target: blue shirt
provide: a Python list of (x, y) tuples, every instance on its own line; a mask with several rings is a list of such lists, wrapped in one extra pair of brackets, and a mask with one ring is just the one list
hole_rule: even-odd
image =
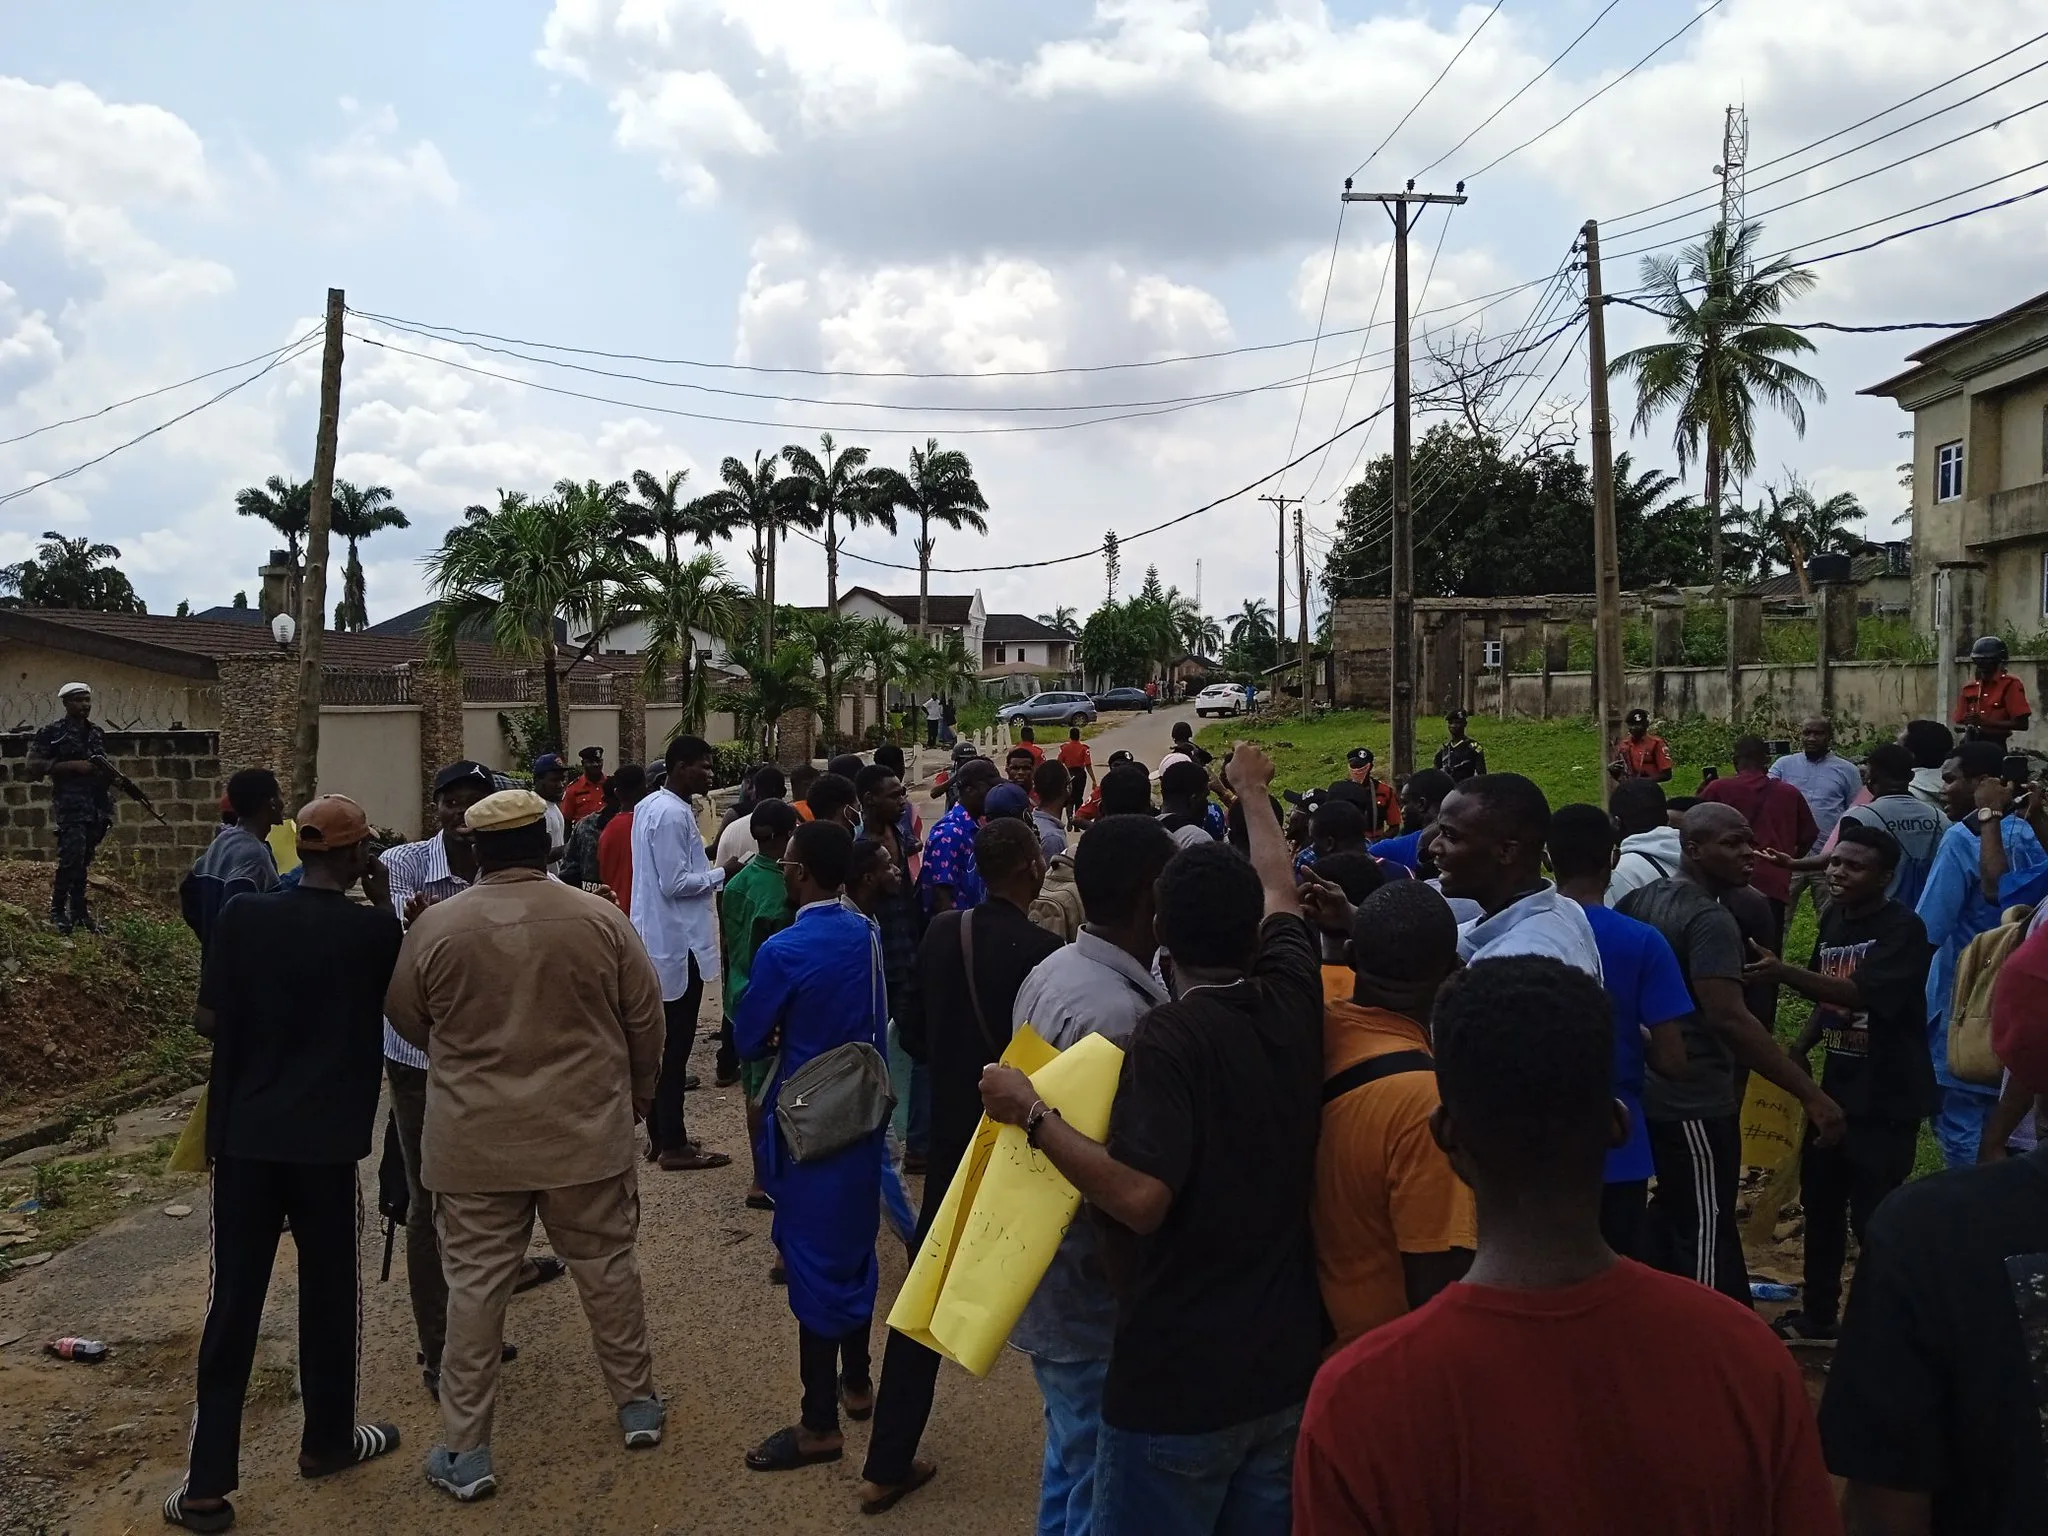
[(1600, 905), (1583, 908), (1593, 931), (1614, 1016), (1614, 1095), (1628, 1106), (1631, 1124), (1628, 1142), (1607, 1154), (1605, 1182), (1616, 1183), (1649, 1178), (1653, 1169), (1642, 1101), (1645, 1072), (1643, 1027), (1683, 1019), (1695, 1009), (1671, 945), (1656, 928)]
[(1381, 862), (1396, 864), (1412, 872), (1418, 871), (1420, 843), (1425, 829), (1420, 829), (1395, 837), (1380, 840), (1371, 844), (1371, 851)]
[(925, 847), (919, 879), (928, 916), (934, 909), (933, 889), (941, 885), (953, 889), (953, 909), (965, 911), (983, 903), (987, 891), (976, 867), (973, 844), (978, 822), (961, 806), (955, 803), (933, 827)]
[[(1916, 909), (1936, 954), (1928, 972), (1926, 1002), (1929, 1043), (1937, 1081), (1943, 1088), (1976, 1086), (1959, 1083), (1948, 1073), (1946, 1055), (1947, 1016), (1960, 956), (1971, 940), (1997, 926), (2001, 907), (1983, 899), (1979, 875), (1980, 843), (1968, 823), (1955, 823), (1943, 836)], [(2008, 863), (2008, 882), (2023, 886), (2012, 877), (2032, 873), (2048, 856), (2026, 820), (2007, 814), (2000, 827)], [(2009, 887), (2001, 883), (2001, 897)]]
[(1843, 811), (1853, 804), (1863, 788), (1860, 771), (1845, 758), (1831, 752), (1817, 762), (1801, 752), (1780, 757), (1770, 768), (1769, 777), (1794, 785), (1807, 801), (1819, 833), (1809, 853), (1816, 852), (1821, 848)]

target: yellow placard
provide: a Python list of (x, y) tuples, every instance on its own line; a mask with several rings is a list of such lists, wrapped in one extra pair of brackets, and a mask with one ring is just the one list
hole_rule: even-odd
[(206, 1138), (209, 1089), (203, 1086), (166, 1167), (167, 1172), (190, 1173), (205, 1173), (208, 1169)]
[[(1021, 1127), (997, 1125), (984, 1116), (889, 1315), (888, 1324), (980, 1377), (988, 1373), (1053, 1257), (1078, 1208), (1080, 1195), (1051, 1162), (1028, 1145)], [(1040, 1098), (1076, 1130), (1098, 1141), (1105, 1137), (1122, 1063), (1123, 1051), (1104, 1037), (1089, 1035), (1064, 1052), (1057, 1052), (1027, 1026), (1018, 1029), (1002, 1060), (1029, 1075)]]
[(1791, 1094), (1751, 1072), (1741, 1115), (1742, 1165), (1764, 1169), (1766, 1177), (1758, 1184), (1743, 1233), (1746, 1240), (1755, 1241), (1771, 1236), (1782, 1208), (1797, 1198), (1799, 1186), (1799, 1155), (1805, 1132), (1805, 1110)]

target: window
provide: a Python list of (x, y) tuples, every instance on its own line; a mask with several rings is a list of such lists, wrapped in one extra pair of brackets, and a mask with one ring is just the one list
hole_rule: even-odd
[(1963, 495), (1963, 445), (1961, 440), (1940, 445), (1936, 450), (1935, 463), (1935, 501), (1942, 502), (1958, 499)]

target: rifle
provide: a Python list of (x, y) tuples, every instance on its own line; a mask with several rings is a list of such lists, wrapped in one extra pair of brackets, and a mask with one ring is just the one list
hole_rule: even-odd
[(161, 824), (170, 827), (169, 823), (135, 782), (127, 776), (104, 754), (95, 753), (89, 759), (107, 775), (111, 783), (143, 807), (145, 811)]

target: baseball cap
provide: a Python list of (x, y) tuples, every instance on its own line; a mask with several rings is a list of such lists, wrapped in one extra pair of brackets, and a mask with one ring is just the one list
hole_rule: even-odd
[(528, 789), (512, 789), (494, 792), (472, 805), (465, 814), (465, 823), (472, 831), (485, 834), (511, 831), (541, 821), (546, 815), (547, 803), (541, 796)]
[(1352, 749), (1347, 753), (1347, 763), (1352, 767), (1362, 767), (1372, 765), (1375, 760), (1374, 754), (1369, 747), (1360, 746)]
[(970, 741), (963, 739), (956, 742), (952, 749), (951, 756), (952, 761), (956, 763), (963, 763), (974, 758), (979, 755), (978, 750)]
[(1313, 788), (1306, 791), (1287, 790), (1283, 792), (1283, 798), (1290, 804), (1296, 806), (1312, 815), (1322, 806), (1329, 797), (1329, 791), (1319, 788)]
[(1185, 752), (1176, 750), (1162, 757), (1157, 767), (1156, 772), (1159, 777), (1163, 778), (1168, 769), (1180, 763), (1189, 763), (1193, 761), (1192, 757)]
[(490, 770), (480, 763), (469, 760), (461, 760), (441, 768), (433, 780), (432, 793), (437, 796), (450, 788), (466, 783), (477, 783), (488, 792), (493, 788), (494, 780)]
[(365, 813), (359, 804), (346, 796), (328, 795), (316, 798), (297, 812), (297, 846), (301, 852), (324, 852), (353, 846), (369, 836), (371, 829)]
[(567, 768), (568, 764), (560, 753), (544, 753), (533, 761), (532, 772), (536, 777), (547, 772)]
[(1022, 818), (1028, 815), (1030, 804), (1029, 794), (1020, 786), (1007, 781), (998, 785), (988, 793), (984, 803), (984, 818), (1010, 817)]
[(1468, 712), (1461, 708), (1449, 710), (1445, 717), (1447, 722), (1467, 723), (1469, 719)]
[(2048, 928), (2039, 928), (2012, 951), (2000, 968), (1993, 984), (1991, 1042), (1993, 1052), (2025, 1090), (2037, 1094), (2048, 1092)]
[(1119, 749), (1111, 752), (1107, 760), (1106, 766), (1114, 766), (1136, 762), (1135, 754), (1128, 750)]
[(593, 761), (602, 762), (605, 754), (602, 747), (593, 745), (582, 748), (579, 752), (579, 759), (586, 762)]
[(1626, 723), (1631, 725), (1639, 723), (1645, 724), (1649, 722), (1650, 717), (1647, 711), (1640, 708), (1628, 710), (1625, 719)]

